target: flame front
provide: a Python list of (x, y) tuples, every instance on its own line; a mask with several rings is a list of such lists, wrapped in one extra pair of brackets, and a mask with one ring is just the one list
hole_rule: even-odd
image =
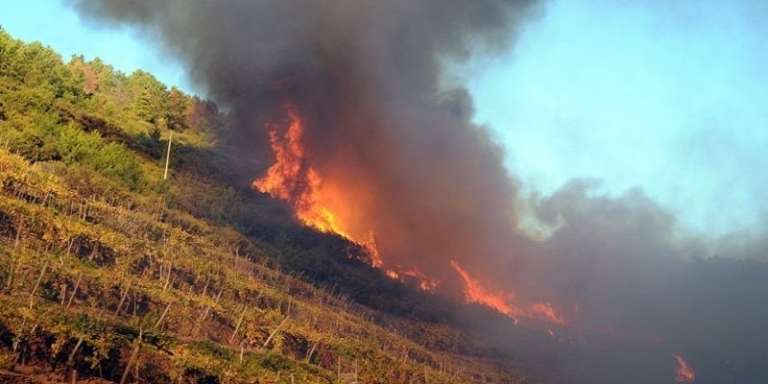
[(516, 324), (520, 317), (537, 319), (546, 321), (561, 325), (565, 325), (565, 319), (555, 311), (553, 307), (548, 303), (535, 303), (529, 306), (520, 306), (516, 304), (517, 298), (515, 292), (491, 292), (484, 287), (454, 260), (451, 260), (451, 265), (461, 278), (464, 284), (465, 301), (472, 303), (477, 303), (488, 307), (515, 320)]
[(675, 381), (679, 383), (692, 383), (695, 379), (695, 372), (693, 368), (684, 360), (682, 356), (678, 354), (674, 354), (673, 357), (675, 361), (675, 370), (674, 368)]
[[(316, 169), (311, 166), (302, 142), (305, 127), (305, 123), (295, 106), (288, 104), (285, 108), (288, 119), (287, 128), (282, 129), (280, 124), (273, 123), (267, 124), (271, 148), (274, 153), (275, 161), (263, 177), (255, 180), (252, 185), (255, 189), (287, 202), (291, 205), (298, 220), (306, 225), (327, 233), (335, 233), (367, 249), (370, 264), (374, 267), (382, 269), (386, 275), (393, 279), (405, 282), (415, 282), (415, 286), (426, 291), (432, 291), (439, 285), (438, 281), (413, 268), (386, 265), (379, 251), (374, 232), (365, 228), (350, 228), (341, 215), (336, 214), (346, 212), (351, 205), (343, 191), (329, 186)], [(515, 292), (491, 292), (486, 289), (455, 261), (450, 261), (451, 265), (461, 277), (465, 287), (465, 297), (467, 301), (481, 304), (493, 309), (513, 319), (517, 322), (518, 318), (528, 318), (541, 320), (565, 326), (565, 319), (548, 303), (536, 303), (525, 306), (519, 305)]]
[(268, 170), (265, 176), (253, 182), (253, 187), (262, 192), (291, 203), (297, 217), (302, 223), (328, 233), (337, 233), (347, 238), (351, 237), (340, 227), (336, 215), (322, 203), (320, 193), (322, 181), (316, 171), (308, 164), (302, 144), (303, 128), (303, 122), (294, 106), (288, 105), (286, 109), (290, 122), (285, 134), (281, 138), (278, 125), (274, 124), (268, 124), (270, 144), (275, 156), (275, 162)]
[(268, 123), (269, 139), (276, 160), (263, 177), (255, 180), (252, 184), (253, 188), (287, 202), (291, 205), (298, 220), (304, 224), (323, 232), (337, 234), (359, 245), (367, 250), (369, 262), (373, 267), (383, 269), (388, 277), (401, 281), (414, 281), (419, 288), (426, 291), (434, 290), (440, 282), (417, 270), (399, 267), (385, 268), (373, 231), (357, 228), (348, 228), (337, 213), (344, 208), (345, 196), (340, 196), (327, 186), (318, 172), (310, 165), (302, 143), (305, 124), (296, 107), (290, 104), (285, 106), (289, 124), (282, 135), (280, 124)]

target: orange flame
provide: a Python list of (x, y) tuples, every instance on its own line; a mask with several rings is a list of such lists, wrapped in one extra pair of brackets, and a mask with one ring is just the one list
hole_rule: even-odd
[(253, 187), (262, 192), (267, 193), (274, 197), (290, 202), (298, 219), (305, 224), (321, 231), (337, 233), (345, 237), (350, 238), (340, 227), (335, 214), (320, 203), (319, 196), (322, 181), (316, 171), (308, 165), (302, 144), (303, 128), (303, 122), (295, 107), (289, 105), (286, 108), (290, 121), (288, 128), (283, 137), (278, 134), (278, 127), (274, 124), (268, 124), (270, 142), (275, 158), (275, 162), (268, 170), (265, 176), (253, 182)]
[(517, 325), (519, 317), (533, 318), (551, 322), (560, 325), (565, 325), (565, 319), (555, 311), (553, 307), (548, 303), (535, 303), (527, 308), (516, 305), (517, 298), (515, 292), (492, 292), (486, 289), (455, 261), (451, 260), (451, 265), (464, 282), (465, 301), (472, 303), (477, 303), (488, 307), (513, 319)]
[(404, 269), (399, 266), (398, 271), (391, 269), (386, 269), (385, 274), (394, 280), (398, 280), (403, 282), (407, 282), (410, 280), (415, 280), (419, 288), (424, 291), (434, 291), (441, 281), (429, 277), (415, 269)]
[(674, 368), (675, 381), (679, 383), (692, 383), (695, 379), (695, 372), (693, 368), (685, 361), (681, 355), (677, 354), (672, 354), (675, 361), (675, 370)]
[[(296, 107), (290, 104), (285, 107), (289, 122), (286, 132), (281, 136), (279, 124), (268, 123), (270, 144), (276, 160), (263, 177), (252, 182), (253, 188), (290, 203), (298, 220), (304, 224), (323, 232), (337, 234), (359, 245), (367, 250), (370, 264), (376, 268), (384, 268), (384, 261), (378, 249), (374, 233), (370, 231), (352, 231), (344, 225), (332, 207), (340, 208), (338, 203), (346, 200), (334, 195), (333, 191), (325, 185), (320, 175), (309, 163), (302, 142), (305, 124)], [(440, 282), (430, 278), (416, 270), (396, 269), (384, 269), (385, 274), (391, 278), (402, 281), (415, 280), (419, 288), (426, 291), (434, 290)], [(354, 236), (353, 234), (367, 233), (367, 236)]]

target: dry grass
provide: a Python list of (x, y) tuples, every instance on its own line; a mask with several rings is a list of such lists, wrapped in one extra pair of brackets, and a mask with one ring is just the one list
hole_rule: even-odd
[[(449, 345), (482, 351), (457, 329), (379, 313), (265, 265), (272, 251), (260, 248), (231, 227), (197, 218), (186, 212), (166, 207), (161, 201), (126, 191), (120, 197), (86, 196), (43, 168), (0, 150), (0, 283), (5, 289), (0, 297), (0, 340), (3, 350), (0, 368), (13, 369), (28, 366), (65, 376), (76, 370), (81, 377), (101, 377), (115, 381), (122, 379), (147, 382), (252, 382), (311, 383), (340, 381), (339, 377), (356, 372), (362, 383), (478, 383), (523, 382), (518, 376), (503, 372), (494, 364), (478, 357), (460, 355), (450, 347), (429, 348), (425, 345)], [(239, 255), (242, 243), (252, 248), (248, 258)], [(434, 343), (438, 338), (452, 343)]]

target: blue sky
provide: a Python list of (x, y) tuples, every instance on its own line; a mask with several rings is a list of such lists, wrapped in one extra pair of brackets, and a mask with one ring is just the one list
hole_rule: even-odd
[(193, 88), (187, 80), (179, 63), (159, 53), (150, 41), (146, 41), (137, 32), (127, 28), (109, 29), (88, 23), (83, 23), (75, 12), (60, 0), (26, 0), (4, 2), (0, 14), (0, 25), (16, 38), (28, 41), (39, 41), (54, 48), (67, 61), (73, 54), (84, 54), (87, 60), (98, 57), (108, 64), (126, 73), (131, 73), (139, 68), (150, 72), (167, 84), (181, 87), (189, 91)]
[(480, 122), (488, 123), (508, 150), (508, 167), (534, 188), (549, 194), (572, 177), (588, 177), (602, 179), (602, 191), (615, 194), (637, 185), (677, 215), (683, 223), (698, 230), (719, 233), (745, 229), (760, 221), (768, 205), (768, 113), (768, 23), (768, 1), (670, 1), (571, 0), (549, 2), (544, 15), (526, 28), (513, 53), (505, 57), (473, 62), (470, 81)]
[[(616, 194), (638, 186), (675, 213), (686, 226), (706, 232), (722, 233), (751, 227), (763, 217), (768, 205), (764, 190), (768, 185), (768, 37), (768, 2), (736, 0), (725, 3), (717, 1), (550, 0), (544, 12), (524, 29), (514, 50), (504, 57), (476, 59), (465, 68), (465, 77), (476, 100), (477, 122), (487, 123), (508, 151), (507, 166), (533, 190), (550, 193), (573, 177), (602, 179), (602, 192)], [(57, 0), (7, 1), (0, 16), (0, 24), (14, 36), (27, 41), (37, 40), (53, 47), (66, 58), (80, 52), (88, 58), (99, 57), (123, 72), (146, 69), (168, 84), (192, 90), (179, 64), (157, 52), (151, 43), (129, 29), (105, 29), (81, 23), (76, 14)]]

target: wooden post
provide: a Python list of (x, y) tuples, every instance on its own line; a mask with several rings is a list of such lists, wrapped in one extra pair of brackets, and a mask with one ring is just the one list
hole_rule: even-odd
[(14, 243), (12, 256), (10, 257), (9, 276), (6, 283), (6, 290), (11, 293), (13, 286), (16, 272), (18, 267), (17, 266), (20, 262), (21, 255), (19, 253), (19, 249), (21, 242), (21, 235), (24, 228), (24, 218), (20, 216), (18, 226)]
[(269, 336), (265, 342), (262, 347), (262, 349), (265, 349), (268, 345), (269, 343), (274, 337), (286, 322), (288, 321), (289, 317), (285, 317), (278, 325)]
[(61, 284), (60, 287), (61, 304), (63, 307), (66, 303), (67, 284)]
[(210, 276), (206, 275), (206, 280), (205, 285), (201, 294), (201, 296), (203, 296), (207, 295), (207, 291), (209, 283), (209, 277)]
[(172, 280), (171, 276), (172, 278), (173, 267), (173, 263), (169, 262), (168, 272), (162, 290), (164, 293), (170, 286), (171, 288), (174, 281), (175, 283), (175, 275), (174, 275)]
[(242, 312), (238, 320), (235, 328), (229, 340), (229, 343), (232, 344), (241, 326), (245, 316), (247, 309), (247, 307), (245, 307)]
[(315, 342), (312, 347), (309, 351), (306, 357), (306, 363), (308, 363), (309, 364), (311, 360), (313, 354), (320, 341), (319, 340)]
[(166, 306), (160, 317), (153, 327), (154, 329), (159, 330), (162, 323), (171, 306), (171, 305), (170, 301)]
[[(194, 337), (196, 336), (202, 323), (206, 320), (209, 313), (211, 309), (212, 305), (207, 304), (200, 316), (197, 319), (193, 325), (190, 335)], [(218, 304), (220, 298), (224, 290), (224, 287), (222, 287), (214, 300), (214, 304)], [(207, 290), (207, 284), (205, 288)]]
[(172, 145), (173, 130), (169, 132), (169, 137), (167, 150), (165, 166), (163, 180), (167, 180), (169, 167), (170, 157)]
[(119, 384), (125, 384), (127, 380), (130, 370), (136, 359), (140, 349), (142, 341), (143, 333), (143, 329), (139, 328), (139, 334), (138, 338), (134, 341), (135, 345), (131, 355), (127, 363), (124, 371)]
[(47, 270), (49, 263), (50, 262), (46, 261), (34, 286), (33, 289), (30, 294), (29, 301), (29, 309), (33, 309), (34, 303), (35, 295), (40, 285)]
[(114, 316), (118, 316), (127, 296), (128, 293), (131, 287), (131, 281), (129, 281), (127, 286), (123, 292), (121, 296), (121, 298), (117, 307), (114, 313)]
[(66, 305), (65, 309), (69, 309), (76, 295), (81, 281), (82, 275), (81, 273), (78, 273), (78, 277), (74, 287), (71, 295)]
[(78, 351), (84, 340), (84, 336), (80, 336), (76, 344), (71, 352), (68, 357), (67, 362), (67, 367), (71, 368), (74, 366), (74, 362)]
[(18, 249), (20, 244), (21, 239), (21, 235), (24, 228), (24, 218), (20, 217), (16, 235), (13, 249), (15, 253)]

